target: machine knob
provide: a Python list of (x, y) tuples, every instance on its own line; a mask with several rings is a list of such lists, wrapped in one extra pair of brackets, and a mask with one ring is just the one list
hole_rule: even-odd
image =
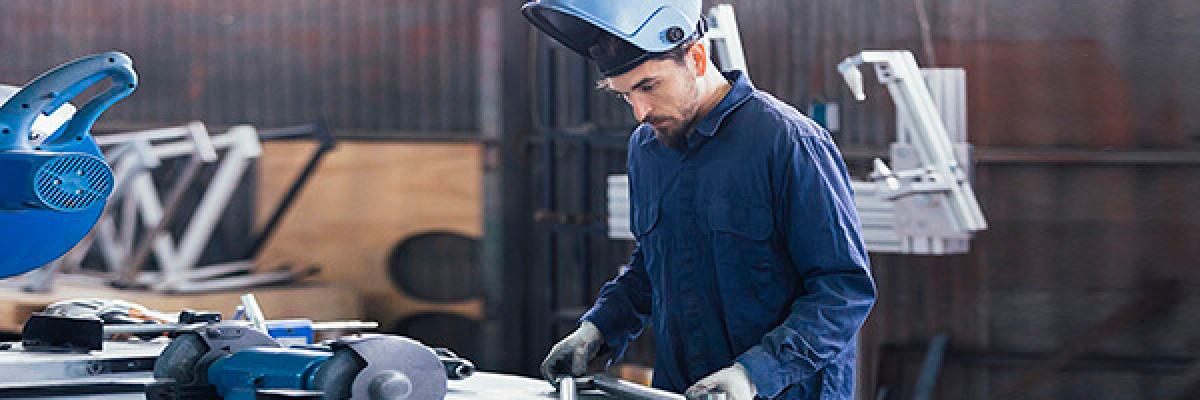
[(412, 382), (405, 374), (394, 371), (386, 371), (371, 380), (368, 391), (371, 400), (404, 400), (409, 398), (413, 391)]

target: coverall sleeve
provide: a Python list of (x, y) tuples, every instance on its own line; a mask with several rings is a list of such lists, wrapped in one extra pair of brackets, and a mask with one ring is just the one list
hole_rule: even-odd
[(832, 360), (855, 345), (856, 334), (874, 303), (875, 287), (868, 269), (869, 259), (860, 235), (860, 227), (845, 166), (833, 142), (815, 125), (808, 128), (816, 131), (790, 136), (776, 153), (782, 161), (774, 168), (779, 168), (775, 201), (775, 222), (783, 237), (793, 266), (802, 280), (800, 295), (791, 304), (790, 313), (781, 324), (765, 334), (760, 343), (741, 354), (736, 360), (746, 368), (760, 396), (774, 397), (790, 385), (810, 378)]
[[(641, 244), (642, 238), (638, 237), (628, 265), (623, 267), (617, 277), (605, 284), (601, 289), (596, 303), (581, 319), (593, 323), (601, 333), (612, 355), (610, 363), (618, 361), (631, 341), (639, 335), (650, 317), (652, 310), (652, 290), (645, 264), (645, 259)], [(643, 126), (630, 137), (628, 165), (630, 183), (629, 187), (630, 209), (630, 226), (634, 227), (634, 217), (637, 213), (636, 193), (634, 184), (636, 165), (633, 150), (641, 138)]]
[(618, 276), (604, 285), (594, 306), (581, 318), (593, 323), (601, 333), (608, 347), (612, 352), (612, 362), (619, 360), (629, 342), (638, 336), (650, 315), (652, 302), (650, 285), (644, 263), (644, 258), (639, 244), (633, 251), (629, 265), (623, 267)]

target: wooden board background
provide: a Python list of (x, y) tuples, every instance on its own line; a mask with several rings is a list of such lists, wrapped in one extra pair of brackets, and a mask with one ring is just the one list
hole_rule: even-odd
[(314, 285), (260, 288), (243, 291), (226, 291), (200, 294), (172, 295), (141, 291), (118, 290), (104, 286), (73, 284), (61, 281), (56, 283), (53, 291), (46, 293), (27, 293), (16, 287), (0, 287), (0, 332), (19, 333), (32, 312), (42, 311), (49, 304), (66, 299), (120, 299), (144, 305), (152, 309), (172, 313), (185, 309), (218, 311), (227, 318), (231, 316), (236, 306), (241, 304), (240, 297), (244, 292), (252, 293), (269, 319), (307, 318), (316, 321), (350, 320), (362, 318), (362, 301), (355, 291), (347, 287), (335, 285)]
[[(429, 310), (441, 310), (479, 318), (482, 308), (481, 300), (448, 305), (430, 304), (405, 296), (392, 283), (387, 271), (388, 257), (394, 246), (408, 236), (427, 231), (448, 231), (476, 238), (480, 237), (482, 204), (480, 147), (473, 143), (345, 142), (327, 156), (263, 252), (259, 265), (266, 268), (285, 263), (296, 265), (318, 264), (324, 268), (316, 279), (355, 288), (363, 297), (365, 316), (386, 326), (402, 316)], [(259, 161), (256, 215), (260, 226), (308, 157), (315, 144), (306, 142), (273, 142), (264, 144), (264, 153)]]

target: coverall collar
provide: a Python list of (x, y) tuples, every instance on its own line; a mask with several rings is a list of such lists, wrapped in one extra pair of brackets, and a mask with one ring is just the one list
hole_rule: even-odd
[[(721, 74), (731, 83), (731, 88), (724, 98), (696, 124), (694, 130), (701, 135), (712, 137), (716, 132), (725, 118), (748, 98), (754, 91), (754, 86), (744, 72), (735, 70)], [(646, 145), (653, 141), (657, 140), (657, 135), (645, 135), (639, 145)]]

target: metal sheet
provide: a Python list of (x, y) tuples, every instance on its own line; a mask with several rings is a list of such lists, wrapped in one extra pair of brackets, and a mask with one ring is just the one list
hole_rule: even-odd
[(58, 2), (6, 2), (0, 6), (0, 31), (5, 35), (5, 60), (0, 63), (0, 82), (23, 83), (47, 67), (97, 49), (119, 48), (131, 55), (143, 79), (138, 93), (105, 119), (136, 123), (199, 120), (215, 124), (248, 123), (265, 126), (279, 126), (310, 122), (321, 117), (342, 129), (471, 132), (478, 130), (478, 8), (473, 0), (368, 0), (345, 3), (314, 0), (239, 0), (218, 2), (133, 0), (110, 3), (70, 0)]
[(112, 377), (114, 372), (125, 372), (138, 370), (149, 371), (153, 366), (154, 361), (166, 345), (165, 340), (151, 342), (104, 342), (104, 351), (93, 354), (40, 353), (22, 351), (20, 343), (14, 343), (11, 350), (0, 351), (0, 385), (5, 383), (71, 379)]

